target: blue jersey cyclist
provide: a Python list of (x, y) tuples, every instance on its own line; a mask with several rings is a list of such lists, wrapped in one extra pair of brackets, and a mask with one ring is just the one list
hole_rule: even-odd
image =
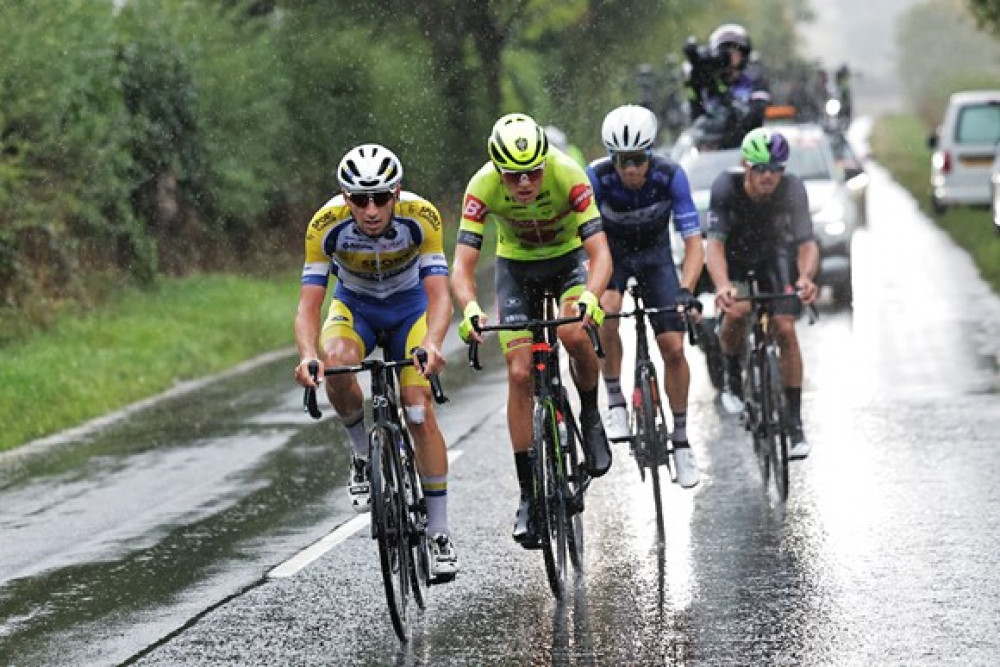
[[(646, 307), (668, 308), (677, 304), (687, 307), (695, 302), (692, 291), (703, 267), (704, 253), (698, 215), (692, 199), (686, 174), (678, 164), (652, 152), (658, 128), (655, 113), (641, 106), (627, 105), (614, 109), (605, 117), (602, 128), (602, 140), (610, 155), (591, 163), (588, 170), (613, 258), (613, 274), (600, 303), (606, 313), (619, 313), (627, 279), (635, 276)], [(650, 321), (665, 367), (664, 383), (672, 414), (677, 482), (687, 488), (698, 484), (699, 472), (686, 432), (689, 372), (683, 349), (684, 321), (678, 312), (651, 314)], [(607, 319), (600, 330), (606, 357), (603, 368), (609, 406), (607, 432), (611, 439), (628, 437), (626, 401), (621, 386), (622, 346), (617, 319)], [(671, 218), (685, 245), (685, 259), (679, 279), (671, 256), (669, 226)]]
[[(435, 418), (427, 376), (440, 371), (445, 364), (440, 349), (454, 310), (449, 294), (448, 269), (443, 247), (441, 217), (432, 203), (401, 188), (402, 166), (395, 153), (377, 144), (363, 144), (346, 153), (337, 171), (341, 191), (315, 213), (307, 228), (299, 304), (295, 321), (295, 335), (301, 361), (295, 370), (296, 381), (305, 387), (317, 386), (306, 368), (311, 360), (318, 362), (320, 379), (326, 366), (357, 364), (380, 344), (387, 347), (392, 359), (405, 359), (417, 345), (428, 351), (427, 364), (422, 368), (406, 367), (400, 375), (401, 396), (409, 429), (415, 439), (417, 464), (426, 497), (432, 574), (441, 581), (456, 575), (459, 564), (449, 534), (447, 507), (447, 457), (445, 443)], [(353, 505), (358, 512), (368, 511), (370, 503), (367, 431), (364, 424), (363, 392), (354, 374), (332, 375), (325, 383), (328, 397), (347, 430), (353, 455), (348, 491)], [(330, 274), (338, 278), (325, 324), (319, 326)]]

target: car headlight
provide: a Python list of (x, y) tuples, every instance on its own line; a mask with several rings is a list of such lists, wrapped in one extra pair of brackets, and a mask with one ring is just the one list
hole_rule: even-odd
[(835, 199), (830, 201), (819, 210), (813, 214), (813, 220), (817, 223), (827, 225), (831, 223), (839, 223), (843, 228), (845, 211), (844, 205), (838, 200)]

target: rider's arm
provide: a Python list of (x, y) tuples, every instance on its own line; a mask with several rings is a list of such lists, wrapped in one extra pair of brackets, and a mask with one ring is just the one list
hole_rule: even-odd
[[(453, 313), (453, 306), (448, 289), (448, 273), (447, 262), (443, 249), (442, 226), (440, 215), (435, 207), (429, 201), (420, 207), (419, 217), (424, 233), (424, 239), (420, 247), (420, 275), (428, 300), (426, 315), (427, 323), (427, 332), (423, 343), (425, 348), (432, 346), (435, 351), (439, 351), (451, 321)], [(431, 359), (436, 367), (437, 359)]]
[(326, 295), (326, 287), (308, 284), (303, 284), (300, 290), (300, 296), (294, 326), (296, 343), (301, 361), (296, 371), (296, 381), (307, 386), (315, 386), (301, 362), (316, 359), (320, 359), (317, 348), (319, 337), (322, 306)]
[(583, 239), (583, 249), (587, 253), (589, 261), (588, 275), (586, 289), (595, 295), (599, 300), (606, 288), (612, 273), (612, 259), (606, 235), (602, 230)]
[(676, 230), (683, 240), (685, 245), (684, 263), (681, 269), (681, 286), (693, 292), (704, 265), (705, 256), (698, 213), (692, 198), (688, 179), (682, 167), (677, 166), (671, 180), (670, 191), (673, 207), (673, 223)]
[(799, 276), (796, 283), (800, 296), (805, 303), (810, 303), (815, 300), (818, 290), (813, 281), (818, 272), (820, 264), (820, 255), (818, 245), (815, 240), (813, 223), (809, 210), (808, 197), (804, 186), (799, 179), (790, 179), (788, 195), (791, 199), (792, 228), (793, 236), (797, 244), (796, 262)]

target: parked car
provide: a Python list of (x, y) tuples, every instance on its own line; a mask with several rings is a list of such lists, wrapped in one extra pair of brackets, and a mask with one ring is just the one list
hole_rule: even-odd
[(1000, 139), (1000, 90), (959, 91), (951, 96), (941, 124), (928, 139), (928, 147), (933, 150), (931, 164), (932, 208), (940, 215), (950, 206), (959, 205), (990, 206), (992, 197), (991, 174), (996, 144)]
[(991, 170), (990, 184), (991, 192), (991, 216), (993, 221), (995, 233), (1000, 237), (1000, 143), (998, 143), (995, 154), (993, 164)]
[[(849, 304), (852, 298), (851, 243), (854, 232), (862, 222), (861, 209), (842, 171), (836, 164), (829, 135), (817, 124), (785, 124), (779, 128), (790, 143), (791, 149), (787, 170), (803, 179), (808, 194), (814, 229), (821, 255), (821, 268), (817, 278), (817, 284), (831, 286), (835, 302)], [(739, 149), (715, 151), (700, 151), (692, 139), (681, 134), (671, 151), (671, 157), (680, 163), (688, 176), (695, 205), (698, 209), (704, 231), (704, 215), (709, 203), (711, 184), (718, 175), (728, 169), (742, 170)], [(672, 244), (676, 260), (682, 260), (683, 244), (678, 241)]]

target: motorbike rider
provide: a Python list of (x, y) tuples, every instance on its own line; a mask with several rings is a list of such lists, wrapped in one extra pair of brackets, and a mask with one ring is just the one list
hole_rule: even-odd
[(714, 137), (717, 149), (738, 148), (744, 135), (749, 131), (762, 125), (765, 110), (772, 99), (767, 83), (758, 68), (748, 69), (752, 47), (752, 40), (743, 25), (728, 23), (719, 26), (711, 33), (707, 47), (699, 47), (691, 37), (684, 49), (687, 61), (685, 85), (687, 89), (689, 113), (693, 126), (700, 128), (704, 134)]

